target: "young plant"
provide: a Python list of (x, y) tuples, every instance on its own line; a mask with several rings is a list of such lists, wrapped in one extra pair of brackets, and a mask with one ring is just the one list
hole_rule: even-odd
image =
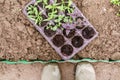
[(57, 8), (59, 4), (55, 3), (54, 4), (48, 5), (44, 8), (48, 9), (52, 9), (50, 10), (55, 11)]
[(40, 25), (43, 20), (42, 13), (43, 12), (39, 12), (38, 8), (34, 5), (30, 5), (27, 9), (28, 13), (27, 11), (28, 15), (28, 17), (34, 21), (36, 22), (34, 23)]
[(36, 5), (37, 5), (42, 2), (44, 7), (47, 5), (48, 5), (49, 1), (50, 0), (36, 0), (35, 6)]
[(111, 0), (110, 2), (115, 5), (120, 6), (120, 0)]
[(59, 10), (60, 8), (60, 10), (65, 12), (66, 11), (68, 13), (73, 13), (74, 9), (72, 6), (71, 8), (72, 0), (70, 0), (67, 2), (66, 2), (63, 0), (62, 0), (61, 4), (58, 8)]
[(57, 15), (57, 13), (56, 15), (57, 11), (52, 12), (48, 13), (48, 18), (43, 21), (49, 21), (54, 19)]
[[(111, 3), (115, 5), (120, 6), (120, 0), (110, 0)], [(120, 16), (120, 8), (119, 11), (117, 14), (117, 16)]]

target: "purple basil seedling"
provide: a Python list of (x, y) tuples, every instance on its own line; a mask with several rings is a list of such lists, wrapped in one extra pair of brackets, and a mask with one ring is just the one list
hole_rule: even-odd
[(56, 51), (64, 60), (70, 59), (71, 58), (77, 53), (81, 50), (93, 40), (98, 34), (98, 33), (95, 29), (84, 16), (81, 12), (71, 0), (32, 0), (31, 2), (27, 4), (23, 11), (25, 15), (26, 15), (29, 20), (42, 35)]

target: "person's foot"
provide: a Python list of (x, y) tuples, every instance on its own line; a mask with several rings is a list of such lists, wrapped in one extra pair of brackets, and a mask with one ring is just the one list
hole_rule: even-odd
[(90, 63), (84, 62), (82, 63), (80, 63), (78, 64), (76, 69), (75, 80), (96, 80), (96, 78), (95, 71), (93, 67)]
[(42, 75), (41, 76), (41, 80), (61, 80), (61, 74), (59, 68), (57, 64), (50, 64), (46, 65), (43, 69)]

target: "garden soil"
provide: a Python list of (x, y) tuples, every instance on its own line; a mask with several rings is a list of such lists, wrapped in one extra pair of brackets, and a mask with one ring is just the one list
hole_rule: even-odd
[[(49, 60), (53, 59), (57, 60), (61, 60), (61, 58), (49, 44), (34, 27), (28, 20), (24, 15), (22, 11), (23, 10), (25, 6), (30, 0), (0, 0), (0, 59), (5, 59), (14, 61), (21, 60), (40, 60), (38, 59), (45, 60)], [(115, 60), (120, 59), (120, 17), (116, 16), (116, 14), (118, 10), (120, 7), (112, 6), (114, 5), (110, 4), (109, 0), (97, 0), (99, 1), (93, 0), (74, 0), (74, 1), (79, 8), (87, 18), (93, 25), (97, 30), (99, 33), (98, 37), (94, 40), (84, 49), (74, 56), (73, 59), (89, 58), (98, 59), (108, 60), (110, 59)]]
[[(40, 80), (43, 68), (46, 65), (44, 64), (37, 63), (31, 64), (18, 64), (12, 65), (1, 63), (0, 64), (0, 80)], [(106, 63), (98, 62), (100, 63), (96, 62), (98, 63), (92, 63), (93, 66), (95, 70), (96, 76), (96, 80), (119, 80), (120, 78), (119, 73), (120, 75), (120, 63)], [(76, 69), (75, 69), (77, 64), (69, 63), (59, 63), (58, 66), (59, 64), (59, 68), (61, 72), (61, 75), (62, 79), (60, 80), (75, 80), (75, 73)]]

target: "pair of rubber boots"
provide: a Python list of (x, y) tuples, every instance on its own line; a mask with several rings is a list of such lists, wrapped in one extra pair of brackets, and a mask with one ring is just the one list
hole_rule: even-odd
[[(75, 76), (75, 80), (96, 80), (95, 72), (93, 66), (89, 63), (79, 63), (76, 68)], [(43, 69), (42, 75), (41, 76), (41, 80), (63, 80), (61, 78), (61, 74), (59, 68), (60, 67), (56, 64), (50, 64), (46, 65)]]

